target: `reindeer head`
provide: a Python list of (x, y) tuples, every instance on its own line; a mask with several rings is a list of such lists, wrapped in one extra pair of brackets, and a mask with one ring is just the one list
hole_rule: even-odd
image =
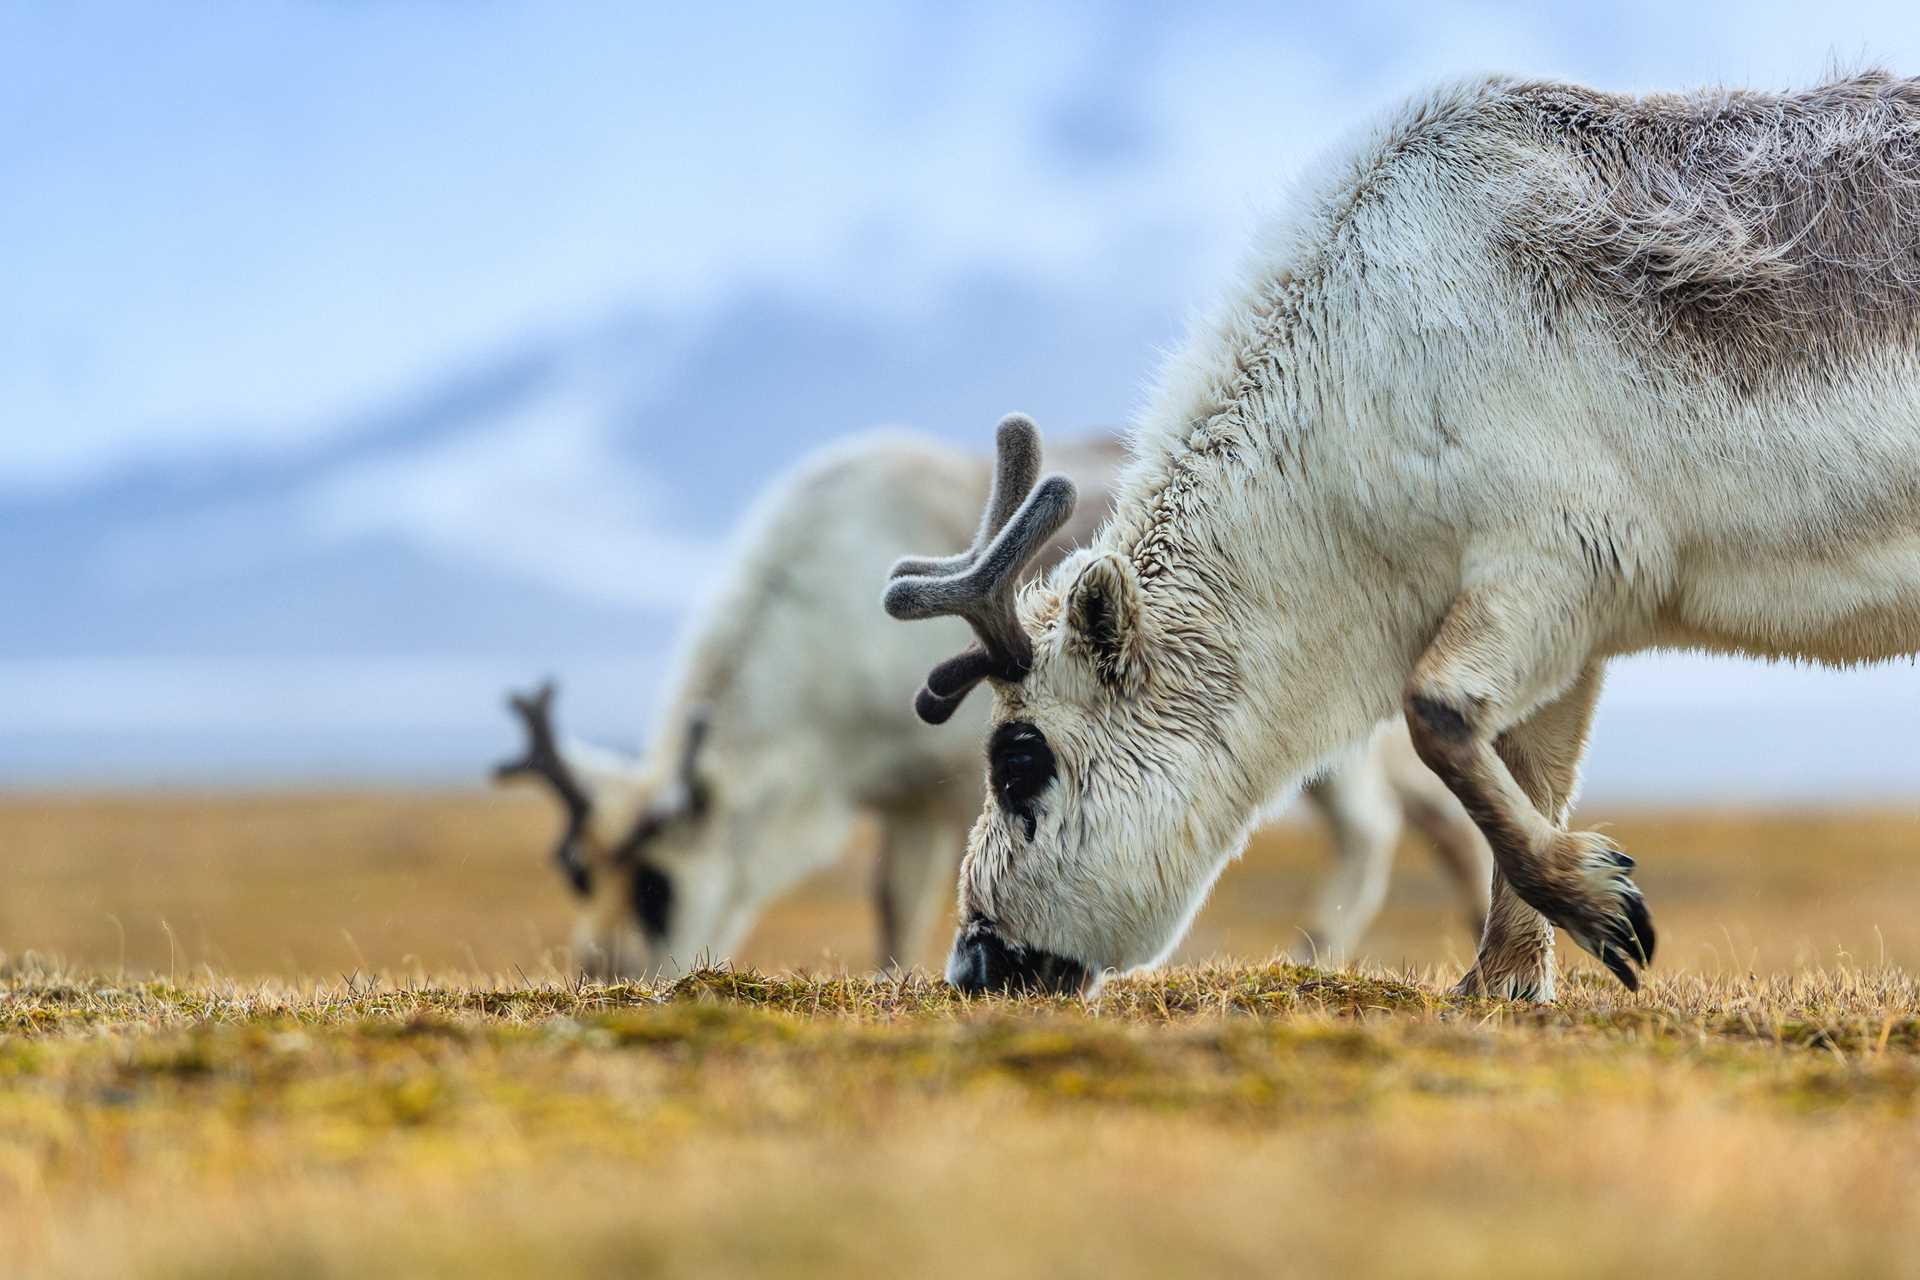
[(1231, 767), (1217, 729), (1181, 697), (1181, 679), (1200, 650), (1187, 643), (1165, 647), (1142, 608), (1142, 586), (1129, 558), (1077, 551), (1016, 600), (1016, 586), (1028, 562), (1071, 515), (1075, 490), (1062, 475), (1037, 481), (1041, 443), (1032, 422), (1016, 414), (998, 427), (996, 480), (974, 546), (956, 558), (902, 560), (894, 567), (883, 603), (895, 619), (964, 616), (974, 628), (978, 643), (932, 670), (914, 705), (928, 723), (943, 723), (979, 681), (991, 681), (996, 696), (987, 746), (988, 798), (960, 870), (960, 927), (948, 965), (948, 980), (965, 991), (1021, 986), (1061, 992), (1088, 990), (1105, 971), (1151, 964), (1170, 950), (1203, 900), (1236, 832), (1210, 830), (1196, 780)]
[(696, 708), (686, 718), (674, 767), (663, 775), (636, 769), (629, 763), (583, 748), (560, 749), (551, 719), (555, 687), (549, 681), (531, 694), (510, 694), (509, 707), (525, 725), (529, 745), (523, 755), (495, 767), (496, 781), (528, 776), (544, 780), (562, 804), (565, 826), (551, 856), (583, 904), (574, 942), (582, 965), (602, 976), (651, 976), (674, 954), (683, 959), (723, 943), (716, 935), (725, 898), (700, 865), (689, 866), (685, 847), (700, 848), (710, 791), (698, 767), (709, 724), (704, 711)]

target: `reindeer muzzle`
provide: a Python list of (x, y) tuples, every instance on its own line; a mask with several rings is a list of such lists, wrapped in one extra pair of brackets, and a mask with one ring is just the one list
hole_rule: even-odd
[(1003, 940), (990, 921), (976, 918), (958, 931), (947, 967), (947, 982), (964, 994), (975, 995), (999, 992), (1064, 995), (1078, 994), (1086, 988), (1089, 973), (1085, 966), (1066, 957)]

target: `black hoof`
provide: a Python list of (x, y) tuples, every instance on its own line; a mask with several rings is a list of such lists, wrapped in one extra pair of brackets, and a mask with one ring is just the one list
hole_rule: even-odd
[(1639, 978), (1635, 965), (1644, 968), (1652, 962), (1656, 944), (1656, 934), (1644, 899), (1636, 889), (1622, 895), (1620, 914), (1606, 918), (1599, 926), (1596, 946), (1587, 947), (1631, 992), (1639, 990)]

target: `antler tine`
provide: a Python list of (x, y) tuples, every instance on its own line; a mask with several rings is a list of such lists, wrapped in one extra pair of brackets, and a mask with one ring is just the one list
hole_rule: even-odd
[(670, 786), (656, 801), (651, 812), (652, 819), (662, 821), (690, 812), (697, 812), (705, 806), (705, 790), (696, 772), (696, 764), (711, 726), (711, 710), (703, 705), (696, 705), (689, 713), (674, 774)]
[(523, 722), (528, 741), (527, 750), (519, 757), (502, 762), (494, 770), (496, 780), (521, 774), (539, 772), (541, 763), (556, 754), (550, 716), (554, 687), (552, 680), (543, 683), (530, 694), (510, 691), (507, 698), (508, 709)]
[(551, 710), (556, 691), (555, 683), (549, 679), (530, 694), (509, 693), (508, 708), (525, 724), (529, 744), (524, 755), (498, 764), (493, 773), (497, 782), (523, 775), (537, 776), (549, 783), (558, 795), (566, 812), (566, 828), (552, 854), (576, 892), (584, 896), (591, 891), (591, 871), (581, 857), (578, 840), (590, 816), (590, 800), (560, 753), (552, 724)]
[(1077, 495), (1066, 476), (1054, 475), (1034, 484), (1040, 461), (1039, 433), (1030, 420), (1014, 414), (1003, 421), (998, 432), (996, 478), (974, 546), (961, 556), (943, 559), (917, 558), (897, 563), (882, 603), (892, 617), (908, 620), (954, 615), (968, 620), (980, 643), (933, 669), (916, 701), (916, 712), (929, 723), (945, 722), (976, 683), (990, 676), (1017, 681), (1031, 668), (1032, 646), (1018, 620), (1014, 597), (1023, 570), (1071, 516)]
[(1021, 414), (1009, 414), (996, 428), (996, 466), (987, 504), (973, 542), (967, 551), (948, 557), (904, 557), (895, 563), (889, 575), (890, 579), (908, 576), (942, 576), (964, 571), (971, 566), (1005, 525), (1032, 489), (1041, 467), (1041, 445), (1038, 431), (1031, 419)]
[(999, 670), (998, 665), (986, 649), (977, 644), (934, 667), (914, 701), (915, 712), (925, 723), (937, 725), (944, 723), (951, 717), (974, 687), (982, 680)]
[(1077, 493), (1070, 479), (1056, 474), (1041, 482), (974, 562), (962, 572), (941, 577), (902, 578), (894, 580), (884, 601), (895, 618), (916, 619), (947, 615), (968, 619), (989, 653), (1016, 658), (1014, 663), (1024, 675), (1030, 645), (1014, 611), (1014, 590), (1025, 567), (1071, 516)]
[(689, 712), (676, 769), (669, 786), (655, 796), (653, 802), (641, 812), (627, 835), (611, 854), (614, 865), (632, 867), (638, 862), (642, 848), (666, 825), (683, 816), (700, 813), (706, 805), (705, 788), (695, 772), (698, 757), (711, 728), (711, 707), (697, 703)]
[(531, 774), (547, 780), (559, 793), (570, 809), (587, 804), (585, 795), (560, 753), (552, 724), (551, 707), (557, 689), (550, 679), (530, 694), (509, 693), (508, 706), (523, 722), (528, 736), (528, 748), (522, 756), (502, 762), (494, 770), (495, 780), (505, 780), (517, 776)]
[(706, 706), (698, 706), (690, 713), (678, 763), (677, 776), (682, 785), (691, 787), (694, 777), (694, 770), (697, 759), (711, 726), (711, 713)]
[(551, 748), (553, 740), (551, 730), (551, 706), (555, 691), (554, 681), (547, 680), (529, 694), (509, 692), (507, 702), (510, 710), (523, 721), (529, 736), (529, 758), (543, 745)]

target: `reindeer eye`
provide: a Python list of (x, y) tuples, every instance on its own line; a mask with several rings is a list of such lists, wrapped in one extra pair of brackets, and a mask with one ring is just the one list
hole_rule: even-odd
[(1035, 825), (1032, 803), (1052, 780), (1055, 770), (1054, 758), (1044, 736), (1034, 725), (1024, 722), (1012, 722), (1002, 726), (995, 732), (989, 748), (991, 786), (998, 803), (1008, 814), (1025, 818), (1030, 839)]

